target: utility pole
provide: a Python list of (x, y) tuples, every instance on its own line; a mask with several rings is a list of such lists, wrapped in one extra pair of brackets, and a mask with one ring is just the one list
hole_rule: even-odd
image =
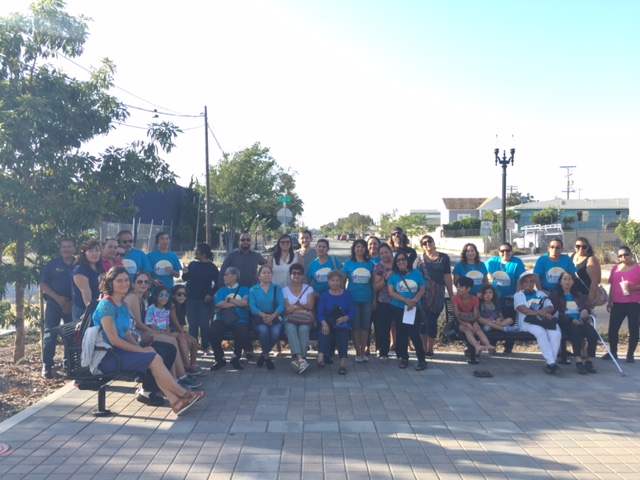
[(207, 105), (204, 108), (205, 136), (205, 184), (206, 188), (205, 197), (205, 223), (206, 233), (205, 237), (207, 245), (211, 245), (210, 232), (211, 232), (210, 225), (210, 185), (209, 162), (208, 128), (208, 124)]
[(560, 166), (560, 168), (564, 168), (567, 169), (566, 177), (567, 179), (567, 189), (566, 187), (567, 201), (570, 197), (570, 193), (575, 192), (575, 190), (571, 188), (572, 183), (571, 179), (572, 173), (571, 174), (571, 169), (576, 168), (576, 166)]

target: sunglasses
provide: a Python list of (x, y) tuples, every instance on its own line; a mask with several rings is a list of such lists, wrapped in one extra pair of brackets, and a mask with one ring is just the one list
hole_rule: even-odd
[(186, 292), (179, 292), (174, 295), (177, 297), (186, 297)]
[(251, 242), (251, 239), (249, 238), (242, 238), (241, 237), (240, 242)]
[(588, 249), (588, 245), (576, 244), (574, 247), (577, 249)]
[(427, 240), (420, 245), (425, 246), (429, 244), (433, 244), (435, 242), (432, 240)]
[(629, 253), (622, 253), (624, 254), (620, 254), (619, 253), (618, 258), (623, 258), (631, 256), (631, 254)]
[(131, 243), (132, 245), (133, 241), (132, 239), (130, 240), (121, 240), (120, 243), (123, 244), (127, 244)]
[(136, 280), (136, 282), (134, 282), (138, 285), (148, 285), (150, 282), (147, 280)]
[(158, 298), (170, 298), (170, 294), (168, 293), (160, 293), (158, 296)]
[(512, 251), (511, 249), (506, 249), (504, 250), (499, 250), (499, 251), (501, 254), (513, 252)]
[(294, 276), (303, 275), (303, 272), (299, 271), (294, 271), (290, 273), (292, 274), (290, 275)]

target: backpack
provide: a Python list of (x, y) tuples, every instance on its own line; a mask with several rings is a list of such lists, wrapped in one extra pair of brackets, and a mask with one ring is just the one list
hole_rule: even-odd
[(425, 283), (425, 291), (422, 300), (423, 307), (430, 312), (439, 314), (444, 309), (444, 287), (436, 282), (432, 280), (428, 272), (425, 259), (423, 258), (418, 267), (422, 273)]

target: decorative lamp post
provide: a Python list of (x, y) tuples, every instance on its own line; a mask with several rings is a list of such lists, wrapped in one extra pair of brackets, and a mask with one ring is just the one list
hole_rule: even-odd
[(510, 156), (511, 157), (507, 158), (506, 151), (503, 150), (503, 156), (501, 160), (499, 153), (499, 148), (494, 149), (495, 159), (495, 165), (501, 164), (503, 170), (502, 179), (502, 242), (506, 242), (506, 187), (507, 189), (506, 176), (507, 167), (510, 162), (512, 166), (514, 162), (515, 148), (510, 148)]

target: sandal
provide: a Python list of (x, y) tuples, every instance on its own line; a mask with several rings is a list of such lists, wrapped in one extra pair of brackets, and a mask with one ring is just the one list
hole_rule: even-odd
[(491, 372), (487, 370), (477, 370), (472, 374), (476, 377), (481, 378), (489, 378), (493, 377), (493, 376)]
[(338, 373), (341, 375), (346, 375), (347, 371), (345, 367), (341, 367), (338, 369)]

